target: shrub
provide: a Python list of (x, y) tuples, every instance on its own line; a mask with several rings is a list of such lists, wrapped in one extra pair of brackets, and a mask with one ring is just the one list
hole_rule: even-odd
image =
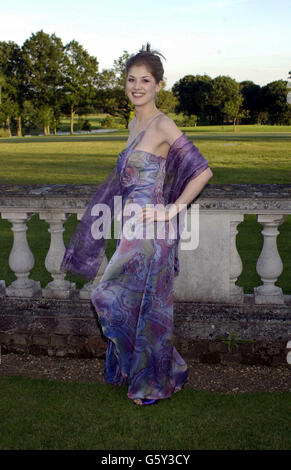
[(185, 114), (179, 113), (181, 114), (177, 114), (173, 119), (177, 126), (184, 127), (192, 127), (196, 126), (197, 122), (197, 116), (195, 115), (191, 115), (189, 116)]
[(7, 129), (0, 128), (0, 138), (9, 137), (9, 133)]
[(114, 128), (115, 126), (115, 121), (114, 117), (109, 115), (110, 116), (107, 116), (103, 119), (101, 121), (101, 127), (106, 128)]
[(76, 123), (74, 124), (74, 128), (78, 131), (82, 130), (89, 131), (91, 130), (91, 125), (88, 119), (83, 118), (79, 117)]
[(195, 115), (189, 115), (191, 116), (184, 115), (183, 124), (183, 126), (188, 127), (194, 127), (197, 123), (197, 116)]
[(91, 131), (92, 127), (92, 126), (89, 120), (87, 119), (86, 118), (82, 124), (81, 129), (82, 130), (87, 131)]

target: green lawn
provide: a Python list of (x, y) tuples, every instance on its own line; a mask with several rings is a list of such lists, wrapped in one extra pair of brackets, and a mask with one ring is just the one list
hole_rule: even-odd
[[(106, 174), (116, 165), (117, 155), (124, 148), (128, 134), (126, 130), (109, 133), (95, 135), (52, 136), (0, 139), (0, 183), (80, 183), (97, 184), (103, 180)], [(291, 125), (288, 133), (277, 131), (273, 133), (242, 132), (230, 133), (209, 132), (197, 131), (193, 129), (185, 130), (187, 137), (193, 140), (195, 144), (208, 160), (214, 174), (210, 184), (231, 183), (291, 183)], [(287, 130), (287, 126), (277, 126)]]
[(226, 449), (258, 450), (269, 449), (277, 450), (290, 449), (291, 444), (290, 423), (291, 404), (290, 394), (277, 392), (269, 393), (226, 394), (186, 389), (174, 394), (170, 400), (162, 400), (155, 406), (137, 407), (127, 396), (127, 386), (114, 387), (108, 384), (82, 384), (18, 377), (0, 378), (0, 449), (66, 449), (147, 450)]

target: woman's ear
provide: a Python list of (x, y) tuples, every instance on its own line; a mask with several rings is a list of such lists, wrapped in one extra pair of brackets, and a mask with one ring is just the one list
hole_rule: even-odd
[(159, 92), (161, 90), (162, 86), (162, 79), (156, 86), (156, 92)]

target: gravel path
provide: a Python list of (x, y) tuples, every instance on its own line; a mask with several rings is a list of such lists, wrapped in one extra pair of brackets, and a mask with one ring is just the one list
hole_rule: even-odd
[[(215, 364), (207, 364), (197, 363), (188, 359), (186, 361), (189, 368), (189, 379), (184, 388), (185, 389), (205, 390), (226, 393), (241, 393), (261, 391), (270, 392), (278, 391), (283, 392), (291, 392), (291, 366), (286, 363), (286, 365), (270, 366), (251, 366), (236, 364), (229, 365)], [(1, 355), (0, 372), (0, 377), (15, 375), (22, 376), (40, 378), (44, 378), (61, 381), (69, 381), (82, 383), (92, 383), (97, 382), (106, 384), (103, 374), (105, 360), (95, 358), (89, 359), (67, 358), (63, 358), (44, 356), (37, 356), (26, 354), (7, 353)]]

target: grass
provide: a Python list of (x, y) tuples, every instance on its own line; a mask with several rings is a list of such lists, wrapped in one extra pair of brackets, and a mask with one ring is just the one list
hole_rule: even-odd
[[(57, 136), (22, 138), (0, 139), (0, 183), (80, 183), (97, 184), (102, 181), (112, 168), (116, 165), (117, 155), (124, 148), (129, 131), (124, 130), (112, 133), (93, 135)], [(193, 140), (195, 144), (207, 159), (214, 173), (211, 184), (230, 183), (289, 183), (291, 179), (291, 125), (288, 134), (278, 131), (272, 134), (259, 134), (255, 132), (246, 134), (241, 132), (224, 134), (220, 133), (197, 133), (192, 129), (185, 130), (187, 137)]]
[(0, 449), (32, 449), (43, 450), (70, 449), (89, 450), (104, 449), (108, 450), (169, 449), (173, 450), (200, 449), (226, 449), (258, 450), (269, 449), (278, 450), (289, 449), (291, 444), (290, 425), (288, 417), (291, 411), (290, 397), (288, 393), (253, 393), (230, 395), (214, 392), (198, 391), (186, 389), (172, 396), (170, 400), (162, 400), (153, 407), (136, 407), (127, 396), (127, 387), (99, 384), (82, 384), (50, 381), (46, 379), (36, 379), (11, 376), (0, 379)]

